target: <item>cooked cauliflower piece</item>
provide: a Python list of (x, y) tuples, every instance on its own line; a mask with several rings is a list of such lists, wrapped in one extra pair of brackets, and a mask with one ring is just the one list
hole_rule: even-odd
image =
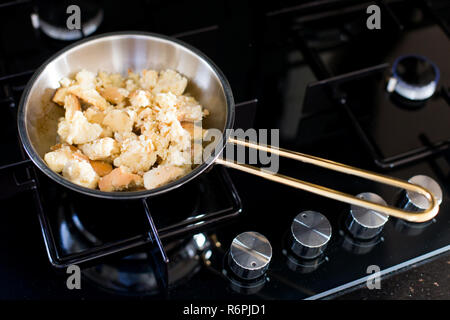
[(202, 106), (199, 105), (195, 106), (185, 106), (182, 108), (178, 109), (177, 115), (177, 119), (180, 121), (188, 121), (192, 122), (201, 121), (203, 116), (203, 112), (201, 107)]
[(101, 126), (97, 124), (90, 123), (86, 118), (81, 111), (74, 111), (73, 118), (69, 120), (61, 117), (58, 127), (58, 133), (62, 140), (70, 144), (83, 144), (94, 140), (99, 137), (103, 130)]
[(68, 92), (73, 94), (77, 96), (79, 98), (87, 103), (91, 104), (95, 106), (101, 110), (105, 110), (108, 106), (108, 103), (105, 98), (101, 96), (99, 92), (94, 88), (83, 88), (83, 87), (79, 85), (75, 85), (68, 88)]
[(187, 173), (188, 170), (185, 168), (175, 166), (165, 165), (161, 165), (145, 173), (143, 177), (144, 181), (144, 185), (146, 189), (153, 189), (161, 186), (170, 182)]
[(62, 171), (63, 176), (69, 180), (74, 183), (85, 187), (95, 189), (97, 185), (99, 178), (98, 174), (96, 172), (88, 161), (81, 161), (78, 159), (70, 159), (65, 165)]
[(122, 144), (125, 140), (129, 139), (130, 140), (137, 140), (138, 138), (138, 137), (135, 133), (131, 132), (125, 132), (121, 133), (117, 132), (115, 133), (114, 134), (114, 139), (120, 144)]
[(166, 157), (165, 158), (161, 163), (163, 165), (172, 165), (176, 166), (189, 165), (191, 162), (191, 154), (190, 149), (185, 150), (181, 150), (175, 146), (169, 146)]
[(130, 100), (131, 106), (136, 107), (145, 107), (150, 105), (150, 101), (151, 99), (150, 94), (148, 91), (140, 90), (134, 90), (130, 95)]
[(66, 88), (73, 84), (73, 80), (68, 79), (70, 78), (64, 77), (59, 81), (59, 82), (62, 87), (66, 87)]
[(185, 121), (192, 122), (201, 121), (204, 116), (207, 115), (207, 111), (202, 109), (201, 105), (192, 97), (186, 96), (182, 96), (177, 98), (177, 117), (179, 121)]
[(121, 132), (119, 133), (127, 132), (131, 132), (133, 128), (133, 122), (130, 118), (127, 112), (122, 110), (113, 109), (107, 113), (103, 120), (103, 125), (107, 126), (113, 130), (115, 132)]
[(83, 88), (87, 89), (91, 88), (95, 88), (96, 82), (96, 75), (92, 72), (82, 69), (84, 70), (82, 70), (76, 74), (75, 78), (79, 85)]
[(195, 98), (183, 94), (187, 86), (187, 79), (175, 71), (171, 70), (156, 71), (143, 69), (141, 73), (135, 73), (130, 69), (126, 76), (104, 72), (95, 73), (85, 70), (78, 72), (74, 78), (64, 78), (60, 80), (60, 86), (52, 97), (52, 101), (65, 108), (65, 116), (59, 120), (57, 132), (59, 142), (43, 157), (50, 169), (61, 174), (74, 183), (89, 188), (98, 188), (103, 191), (118, 191), (144, 188), (151, 189), (165, 184), (189, 172), (194, 164), (200, 164), (203, 149), (202, 144), (203, 131), (201, 127), (201, 121), (208, 113)]
[(176, 95), (182, 95), (186, 89), (187, 83), (187, 79), (175, 71), (168, 69), (160, 72), (159, 77), (155, 86), (152, 91), (155, 93), (159, 93), (163, 92), (165, 93), (170, 92)]
[(199, 125), (194, 124), (196, 123), (190, 122), (182, 122), (181, 125), (189, 134), (191, 138), (191, 158), (194, 164), (199, 164), (202, 162), (203, 154), (202, 144), (203, 138), (204, 133), (205, 135), (205, 130)]
[(117, 167), (124, 166), (131, 170), (134, 173), (144, 172), (148, 170), (155, 163), (157, 159), (157, 154), (154, 152), (152, 144), (150, 140), (144, 136), (140, 135), (137, 139), (130, 138), (126, 138), (121, 144), (120, 151), (120, 155), (114, 159), (113, 165)]
[(157, 72), (153, 70), (144, 70), (146, 69), (142, 70), (142, 76), (140, 80), (140, 84), (142, 88), (147, 90), (151, 90), (156, 86), (158, 79), (158, 72)]
[(62, 172), (63, 169), (65, 165), (69, 160), (73, 159), (73, 152), (68, 146), (64, 146), (51, 152), (46, 153), (44, 157), (44, 160), (52, 171), (59, 173)]
[(112, 138), (106, 137), (108, 138), (104, 138), (98, 139), (88, 143), (80, 145), (79, 147), (84, 154), (91, 160), (106, 160), (114, 154), (118, 153), (119, 151), (118, 143)]
[(176, 106), (177, 102), (177, 96), (173, 94), (170, 92), (166, 93), (159, 93), (155, 95), (155, 103), (161, 108), (170, 109), (168, 108), (173, 108)]
[(102, 71), (101, 70), (98, 74), (97, 80), (97, 84), (102, 87), (105, 88), (112, 87), (123, 88), (125, 84), (125, 81), (121, 74), (116, 73), (112, 74)]
[(45, 154), (44, 159), (50, 169), (58, 173), (62, 172), (63, 176), (72, 182), (90, 188), (96, 188), (99, 177), (91, 165), (89, 159), (76, 148), (72, 146), (62, 144), (54, 146), (54, 150)]

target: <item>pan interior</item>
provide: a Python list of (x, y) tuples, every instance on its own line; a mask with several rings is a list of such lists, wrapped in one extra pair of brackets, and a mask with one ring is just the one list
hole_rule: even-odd
[[(172, 69), (177, 71), (189, 79), (189, 83), (186, 91), (197, 99), (203, 107), (209, 110), (210, 114), (203, 122), (203, 128), (216, 128), (222, 131), (229, 127), (232, 120), (228, 108), (233, 103), (231, 93), (228, 87), (224, 88), (224, 83), (229, 86), (219, 71), (199, 53), (190, 49), (179, 43), (159, 36), (139, 34), (117, 34), (96, 38), (79, 44), (65, 51), (46, 64), (34, 80), (28, 93), (21, 106), (21, 111), (25, 128), (20, 128), (22, 141), (27, 140), (28, 146), (24, 143), (28, 153), (40, 168), (54, 179), (59, 179), (49, 172), (45, 171), (43, 157), (56, 142), (58, 119), (64, 115), (64, 110), (51, 101), (52, 96), (59, 85), (59, 80), (64, 77), (73, 76), (82, 69), (94, 72), (103, 71), (126, 74), (129, 68), (138, 73), (143, 69), (153, 69), (157, 70)], [(223, 143), (223, 141), (216, 141), (215, 143)]]

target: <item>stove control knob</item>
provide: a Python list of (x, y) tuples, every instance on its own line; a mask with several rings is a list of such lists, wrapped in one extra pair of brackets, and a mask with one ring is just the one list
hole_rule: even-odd
[(303, 211), (296, 216), (293, 221), (291, 227), (291, 235), (290, 248), (297, 256), (306, 259), (312, 259), (321, 255), (324, 251), (331, 237), (332, 229), (330, 223), (326, 217), (319, 212), (311, 211)]
[(228, 262), (231, 269), (239, 278), (251, 280), (261, 276), (266, 272), (272, 257), (272, 248), (266, 237), (259, 233), (255, 232), (244, 232), (235, 237), (232, 242), (228, 257)]
[[(351, 205), (350, 209), (350, 213), (346, 221), (346, 226), (348, 230), (355, 238), (360, 239), (370, 239), (374, 237), (380, 233), (384, 225), (388, 219), (388, 215), (383, 214), (372, 210), (357, 206)], [(384, 205), (388, 205), (381, 197), (373, 193), (367, 192), (356, 195), (358, 196), (356, 197), (366, 200)]]
[[(400, 205), (400, 206), (406, 210), (413, 211), (419, 211), (427, 209), (429, 207), (429, 203), (427, 199), (422, 195), (418, 193), (410, 191), (406, 191), (404, 196)], [(430, 191), (435, 197), (439, 205), (441, 204), (443, 195), (442, 190), (437, 182), (431, 178), (427, 176), (423, 175), (417, 175), (410, 178), (408, 182), (418, 185)]]

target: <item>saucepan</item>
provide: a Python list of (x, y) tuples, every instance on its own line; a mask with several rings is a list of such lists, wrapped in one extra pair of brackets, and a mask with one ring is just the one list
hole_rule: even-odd
[[(77, 192), (97, 197), (115, 199), (134, 199), (151, 197), (174, 189), (197, 177), (213, 164), (219, 164), (309, 192), (407, 220), (417, 222), (429, 220), (438, 213), (439, 205), (432, 193), (422, 187), (394, 178), (370, 172), (312, 156), (235, 138), (230, 134), (234, 123), (235, 105), (231, 88), (225, 76), (208, 57), (195, 48), (179, 40), (156, 34), (140, 32), (120, 32), (100, 35), (84, 39), (65, 48), (46, 61), (32, 76), (21, 98), (18, 113), (18, 130), (24, 148), (35, 165), (45, 174), (56, 182)], [(150, 68), (158, 70), (170, 68), (179, 72), (189, 79), (188, 91), (210, 111), (210, 115), (203, 121), (203, 128), (215, 128), (221, 130), (222, 134), (214, 143), (211, 153), (205, 157), (204, 161), (186, 175), (163, 186), (151, 190), (120, 192), (107, 192), (85, 188), (71, 182), (51, 170), (43, 160), (44, 155), (56, 141), (58, 118), (63, 115), (63, 110), (51, 102), (51, 98), (61, 78), (73, 75), (82, 69), (123, 73), (130, 69), (138, 71)], [(394, 207), (381, 205), (348, 194), (294, 178), (266, 171), (222, 157), (223, 150), (228, 143), (256, 149), (310, 164), (421, 194), (428, 200), (430, 207), (421, 212), (409, 212)]]

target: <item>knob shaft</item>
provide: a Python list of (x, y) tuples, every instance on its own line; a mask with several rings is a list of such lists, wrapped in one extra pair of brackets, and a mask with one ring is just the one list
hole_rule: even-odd
[(324, 251), (331, 237), (332, 230), (331, 225), (327, 218), (319, 212), (313, 211), (305, 211), (298, 214), (294, 219), (291, 226), (291, 249), (299, 257), (307, 259), (312, 259), (321, 255)]
[(266, 272), (272, 257), (272, 248), (266, 237), (257, 232), (245, 232), (240, 234), (233, 239), (228, 257), (228, 262), (231, 269), (237, 276), (243, 279), (255, 279), (261, 276)]
[[(346, 226), (348, 230), (355, 238), (360, 239), (370, 239), (374, 237), (380, 233), (384, 225), (388, 219), (388, 215), (364, 208), (353, 205), (351, 205), (350, 209), (350, 213), (346, 221)], [(359, 198), (384, 205), (387, 203), (378, 195), (374, 193), (367, 192), (356, 195)]]

